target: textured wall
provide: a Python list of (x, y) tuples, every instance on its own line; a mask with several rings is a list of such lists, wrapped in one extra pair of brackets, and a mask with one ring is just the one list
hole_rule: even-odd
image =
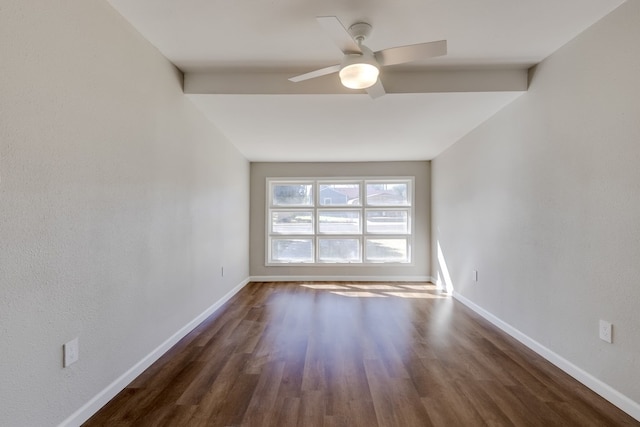
[[(390, 277), (411, 276), (429, 277), (431, 271), (430, 238), (430, 162), (419, 161), (413, 162), (312, 163), (251, 163), (251, 225), (250, 268), (251, 276), (386, 276)], [(351, 266), (345, 265), (312, 267), (292, 266), (265, 266), (265, 181), (266, 177), (348, 177), (351, 176), (415, 176), (415, 219), (415, 231), (413, 251), (414, 266)]]
[[(637, 80), (640, 73), (640, 1), (631, 0), (573, 40), (533, 70), (529, 91), (433, 161), (433, 241), (440, 245), (445, 263), (433, 264), (442, 278), (446, 265), (456, 290), (468, 299), (632, 399), (640, 402), (640, 246), (640, 87)], [(604, 319), (614, 323), (614, 342), (612, 346), (598, 339), (598, 319)], [(479, 282), (472, 282), (472, 270), (479, 270)]]
[[(181, 94), (182, 75), (102, 0), (2, 0), (0, 7), (0, 426), (41, 426), (59, 423), (248, 276), (249, 164)], [(61, 344), (77, 336), (80, 343), (80, 362), (63, 370)], [(219, 271), (224, 264), (225, 278)]]

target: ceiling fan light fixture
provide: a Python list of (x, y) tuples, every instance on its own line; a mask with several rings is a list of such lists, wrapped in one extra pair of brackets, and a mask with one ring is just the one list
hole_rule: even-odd
[(343, 60), (339, 74), (342, 85), (351, 89), (365, 89), (374, 85), (377, 81), (379, 74), (379, 67), (372, 52), (367, 47), (360, 45), (363, 54), (358, 54), (346, 55)]
[(339, 75), (342, 84), (346, 87), (352, 89), (365, 89), (374, 85), (378, 78), (379, 70), (375, 65), (364, 62), (362, 63), (356, 63), (345, 66), (340, 70)]

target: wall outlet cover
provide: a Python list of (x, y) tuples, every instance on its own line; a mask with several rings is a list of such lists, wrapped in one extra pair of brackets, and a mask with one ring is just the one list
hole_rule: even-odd
[(65, 368), (78, 361), (79, 357), (79, 341), (77, 337), (72, 340), (68, 342), (63, 345), (63, 365)]
[(610, 343), (612, 343), (612, 324), (609, 322), (602, 320), (600, 320), (599, 325), (599, 337), (604, 341)]

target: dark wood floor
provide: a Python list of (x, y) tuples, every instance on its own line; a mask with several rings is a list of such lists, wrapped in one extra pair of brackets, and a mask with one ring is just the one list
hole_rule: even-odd
[(85, 426), (390, 426), (603, 426), (640, 425), (636, 421), (464, 307), (426, 283), (252, 283), (174, 347), (88, 421)]

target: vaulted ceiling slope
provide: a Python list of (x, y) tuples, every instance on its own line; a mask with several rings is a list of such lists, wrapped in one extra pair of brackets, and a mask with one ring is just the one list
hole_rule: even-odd
[[(396, 0), (328, 0), (320, 2), (293, 0), (108, 0), (133, 26), (185, 74), (185, 92), (193, 101), (247, 158), (253, 161), (339, 161), (430, 160), (527, 90), (527, 68), (538, 63), (621, 4), (625, 0)], [(448, 55), (407, 64), (385, 67), (380, 75), (388, 94), (373, 101), (362, 91), (344, 89), (335, 74), (299, 83), (288, 82), (288, 77), (339, 63), (343, 55), (316, 20), (316, 16), (336, 16), (346, 27), (357, 22), (368, 22), (374, 29), (366, 44), (374, 51), (396, 46), (447, 39)]]

